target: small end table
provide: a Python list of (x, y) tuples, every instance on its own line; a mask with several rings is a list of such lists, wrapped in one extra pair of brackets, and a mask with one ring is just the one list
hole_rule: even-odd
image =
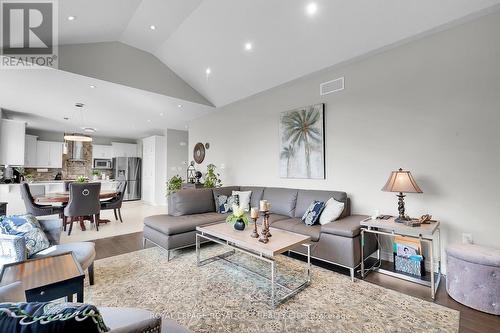
[[(361, 229), (361, 258), (364, 258), (363, 250), (365, 237), (365, 233), (372, 233), (378, 235), (394, 236), (398, 235), (418, 239), (423, 243), (428, 244), (430, 264), (431, 271), (424, 277), (413, 276), (395, 271), (390, 265), (383, 265), (374, 268), (375, 271), (409, 281), (430, 287), (432, 299), (435, 299), (435, 295), (440, 283), (441, 275), (441, 255), (440, 232), (440, 222), (436, 221), (416, 227), (407, 226), (402, 223), (397, 223), (393, 217), (387, 220), (369, 218), (360, 222), (360, 226), (366, 227)], [(437, 270), (435, 266), (436, 259), (434, 257), (434, 242), (438, 242)], [(364, 260), (361, 260), (361, 277), (365, 278)], [(380, 245), (377, 251), (377, 258), (380, 264), (382, 263), (380, 256)]]
[(69, 302), (73, 301), (73, 295), (77, 294), (77, 302), (83, 303), (84, 294), (84, 272), (72, 252), (68, 252), (62, 254), (7, 264), (3, 266), (0, 276), (0, 286), (4, 286), (17, 281), (21, 281), (25, 290), (27, 302), (43, 302), (50, 301), (64, 297), (67, 297)]

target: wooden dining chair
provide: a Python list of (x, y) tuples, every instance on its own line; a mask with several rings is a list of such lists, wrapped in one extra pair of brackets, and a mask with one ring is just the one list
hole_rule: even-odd
[(69, 201), (67, 205), (64, 209), (64, 215), (65, 217), (63, 222), (64, 226), (68, 223), (66, 219), (70, 219), (70, 224), (68, 232), (68, 237), (71, 233), (74, 221), (77, 220), (82, 224), (86, 218), (90, 218), (91, 222), (95, 224), (97, 231), (99, 231), (100, 202), (99, 198), (101, 186), (101, 183), (71, 183), (69, 186)]

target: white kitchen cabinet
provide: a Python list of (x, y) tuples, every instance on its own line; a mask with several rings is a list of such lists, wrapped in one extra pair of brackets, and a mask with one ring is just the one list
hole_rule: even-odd
[(59, 142), (39, 141), (37, 142), (36, 157), (36, 167), (55, 168), (62, 168), (62, 160), (63, 144)]
[(36, 156), (36, 167), (48, 167), (50, 163), (50, 142), (44, 141), (38, 141), (37, 143)]
[(26, 123), (24, 122), (6, 119), (2, 119), (0, 126), (0, 164), (18, 166), (23, 166), (25, 162), (25, 133)]
[(113, 147), (109, 145), (93, 145), (92, 148), (93, 149), (92, 154), (93, 159), (111, 159), (114, 157), (113, 154)]
[(26, 135), (25, 138), (25, 159), (24, 166), (27, 167), (36, 167), (37, 159), (37, 143), (38, 137), (33, 135)]
[(51, 142), (50, 153), (50, 167), (55, 168), (62, 168), (62, 163), (63, 147), (63, 143), (59, 142)]
[(137, 151), (137, 144), (122, 143), (116, 142), (112, 142), (113, 156), (114, 157), (139, 157)]

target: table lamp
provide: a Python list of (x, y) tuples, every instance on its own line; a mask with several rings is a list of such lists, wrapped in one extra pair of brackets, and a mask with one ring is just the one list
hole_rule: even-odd
[(415, 180), (409, 171), (404, 171), (401, 168), (397, 171), (393, 171), (384, 187), (383, 186), (382, 191), (391, 192), (399, 192), (398, 196), (398, 205), (399, 217), (395, 219), (395, 222), (404, 223), (407, 219), (405, 216), (404, 197), (406, 196), (402, 193), (423, 193), (417, 184)]

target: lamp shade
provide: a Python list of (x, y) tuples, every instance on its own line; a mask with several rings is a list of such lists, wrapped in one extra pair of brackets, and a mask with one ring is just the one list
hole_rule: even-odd
[(382, 191), (390, 192), (413, 193), (422, 193), (424, 192), (420, 189), (415, 180), (409, 171), (403, 171), (401, 168), (397, 171), (393, 171), (384, 187), (383, 186)]

